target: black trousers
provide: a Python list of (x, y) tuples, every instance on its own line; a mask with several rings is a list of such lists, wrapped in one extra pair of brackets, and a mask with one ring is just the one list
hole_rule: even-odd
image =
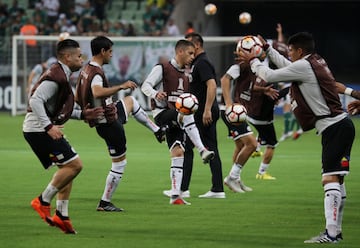
[[(210, 190), (214, 192), (224, 192), (223, 184), (222, 165), (218, 150), (217, 135), (216, 124), (219, 118), (219, 111), (213, 111), (213, 120), (212, 124), (208, 126), (204, 126), (201, 119), (195, 117), (196, 124), (199, 130), (200, 136), (202, 140), (204, 145), (207, 149), (215, 152), (215, 156), (213, 160), (210, 161), (210, 168), (212, 176), (211, 181), (212, 185)], [(191, 178), (193, 166), (194, 151), (193, 150), (194, 146), (189, 138), (186, 139), (184, 158), (183, 172), (183, 176), (181, 188), (182, 191), (185, 191), (189, 189)], [(198, 115), (200, 118), (203, 115)]]

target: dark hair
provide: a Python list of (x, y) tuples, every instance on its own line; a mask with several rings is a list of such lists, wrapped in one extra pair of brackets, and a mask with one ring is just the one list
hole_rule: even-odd
[(289, 38), (288, 44), (293, 46), (295, 48), (299, 48), (303, 49), (304, 53), (309, 54), (314, 52), (315, 50), (315, 43), (312, 34), (311, 34), (307, 32), (300, 32), (293, 35)]
[(201, 47), (203, 47), (203, 42), (204, 44), (202, 36), (200, 34), (193, 32), (185, 35), (185, 39), (189, 39), (190, 38), (193, 43), (197, 43), (200, 44)]
[(175, 46), (175, 50), (182, 49), (189, 47), (189, 46), (194, 47), (194, 44), (190, 41), (183, 39), (179, 40), (178, 40)]
[(102, 49), (105, 49), (105, 51), (109, 50), (113, 45), (113, 42), (108, 38), (104, 36), (97, 36), (97, 37), (91, 40), (91, 49), (93, 57), (95, 55), (96, 55), (100, 54)]
[(58, 55), (62, 53), (66, 50), (68, 49), (79, 48), (80, 46), (78, 42), (74, 40), (70, 39), (66, 39), (59, 42), (58, 42), (56, 51)]

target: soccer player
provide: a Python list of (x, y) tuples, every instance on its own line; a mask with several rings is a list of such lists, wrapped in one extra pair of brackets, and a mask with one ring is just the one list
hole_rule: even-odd
[[(288, 42), (289, 46), (289, 55), (290, 61), (279, 54), (276, 50), (269, 46), (263, 41), (267, 55), (276, 65), (279, 69), (273, 70), (263, 64), (250, 52), (243, 50), (238, 53), (240, 61), (245, 61), (250, 63), (252, 71), (265, 80), (269, 82), (278, 82), (283, 81), (292, 82), (291, 89), (291, 94), (293, 111), (304, 131), (307, 131), (315, 128), (321, 137), (322, 151), (322, 183), (324, 191), (324, 201), (325, 231), (319, 235), (303, 242), (308, 243), (335, 243), (342, 239), (342, 224), (346, 194), (345, 185), (344, 180), (350, 169), (350, 155), (355, 133), (354, 125), (343, 109), (338, 95), (339, 91), (335, 80), (325, 60), (315, 52), (315, 42), (311, 34), (306, 32), (300, 32), (291, 36)], [(348, 91), (347, 94), (352, 93)]]
[(208, 163), (214, 156), (214, 152), (207, 150), (203, 144), (197, 126), (196, 126), (193, 114), (188, 115), (184, 115), (178, 112), (175, 108), (175, 104), (177, 97), (183, 93), (188, 92), (189, 88), (189, 76), (186, 71), (186, 66), (190, 64), (194, 58), (195, 50), (193, 43), (186, 40), (178, 40), (175, 46), (175, 57), (169, 61), (157, 64), (152, 70), (145, 80), (141, 88), (144, 94), (152, 98), (153, 113), (156, 123), (161, 126), (167, 125), (166, 138), (168, 146), (170, 150), (171, 160), (170, 178), (171, 178), (171, 191), (164, 191), (165, 195), (170, 196), (170, 204), (186, 205), (190, 204), (184, 200), (181, 190), (181, 184), (183, 175), (184, 151), (185, 147), (184, 143), (188, 137), (199, 152), (204, 163)]
[[(190, 89), (190, 93), (194, 94), (199, 99), (199, 109), (194, 115), (196, 124), (199, 130), (201, 138), (208, 149), (215, 152), (215, 158), (209, 162), (212, 176), (212, 185), (209, 191), (199, 196), (201, 198), (226, 198), (223, 186), (222, 170), (222, 166), (218, 148), (216, 124), (219, 117), (219, 108), (216, 99), (216, 91), (217, 87), (215, 70), (214, 67), (208, 58), (203, 47), (204, 40), (199, 33), (189, 33), (184, 37), (195, 45), (195, 58), (192, 62), (190, 71), (191, 75)], [(187, 192), (190, 182), (193, 165), (193, 150), (191, 149), (191, 142), (187, 142), (187, 145), (190, 149), (185, 148), (184, 177), (182, 184), (182, 190)]]
[[(71, 117), (79, 119), (84, 118), (89, 121), (103, 115), (103, 110), (98, 108), (92, 109), (85, 108), (82, 112), (73, 110), (74, 102), (74, 97), (69, 80), (71, 73), (80, 69), (83, 61), (80, 48), (78, 42), (68, 39), (57, 43), (57, 54), (58, 62), (53, 65), (39, 80), (35, 85), (32, 91), (29, 101), (29, 107), (23, 125), (23, 135), (46, 170), (54, 165), (58, 166), (58, 170), (42, 193), (31, 201), (31, 205), (38, 213), (42, 219), (52, 226), (56, 226), (62, 230), (65, 234), (75, 234), (76, 232), (71, 223), (68, 212), (69, 198), (72, 186), (73, 179), (79, 174), (82, 169), (82, 163), (78, 155), (65, 138), (62, 129), (64, 123)], [(50, 203), (57, 194), (56, 209), (55, 214), (51, 217), (51, 208)]]
[[(257, 78), (251, 71), (249, 65), (245, 63), (233, 64), (221, 78), (221, 86), (225, 105), (230, 106), (234, 102), (243, 104), (247, 108), (248, 116), (252, 118), (252, 122), (258, 130), (260, 138), (263, 144), (267, 144), (267, 147), (264, 158), (256, 178), (269, 179), (273, 178), (266, 172), (266, 162), (267, 166), (271, 160), (276, 142), (275, 130), (272, 124), (273, 118), (273, 111), (274, 101), (278, 96), (278, 91), (265, 84), (260, 85), (261, 80)], [(228, 122), (224, 115), (225, 110), (221, 110), (222, 118), (227, 126), (230, 133), (235, 144), (235, 148), (233, 156), (233, 164), (229, 175), (225, 177), (224, 182), (232, 191), (241, 193), (253, 190), (249, 187), (245, 186), (241, 179), (240, 174), (248, 159), (256, 149), (257, 145), (257, 141), (252, 131), (246, 121), (238, 125), (233, 125)], [(231, 93), (231, 82), (234, 81), (234, 93), (232, 97)], [(266, 100), (269, 96), (272, 100)]]
[(92, 59), (82, 70), (78, 79), (76, 91), (76, 99), (82, 109), (89, 105), (92, 107), (100, 107), (104, 109), (104, 117), (93, 121), (89, 122), (90, 127), (95, 127), (98, 134), (107, 144), (109, 154), (112, 161), (111, 168), (106, 179), (105, 186), (102, 197), (97, 206), (97, 211), (120, 212), (124, 210), (115, 206), (111, 200), (122, 178), (127, 163), (126, 156), (126, 139), (123, 125), (127, 122), (128, 114), (131, 113), (135, 119), (153, 132), (160, 143), (164, 140), (164, 134), (163, 130), (150, 120), (147, 114), (140, 106), (134, 97), (128, 96), (121, 100), (116, 102), (112, 102), (112, 96), (120, 90), (129, 89), (135, 89), (137, 86), (135, 82), (129, 80), (120, 85), (110, 86), (102, 68), (103, 65), (109, 63), (111, 59), (113, 50), (112, 51), (113, 42), (105, 36), (99, 36), (91, 40)]

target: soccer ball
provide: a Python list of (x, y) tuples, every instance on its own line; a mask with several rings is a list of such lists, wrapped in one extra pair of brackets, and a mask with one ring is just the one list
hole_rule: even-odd
[(59, 34), (58, 40), (61, 41), (66, 40), (64, 39), (69, 39), (70, 37), (70, 33), (66, 32), (63, 32)]
[(215, 4), (210, 3), (206, 5), (204, 9), (206, 14), (209, 15), (215, 15), (217, 11), (217, 8)]
[(251, 35), (247, 35), (249, 36), (245, 36), (238, 42), (237, 47), (237, 51), (241, 50), (239, 49), (241, 48), (249, 52), (253, 51), (251, 50), (254, 49), (255, 49), (255, 55), (256, 57), (260, 57), (263, 52), (263, 47), (262, 43), (258, 37)]
[(242, 105), (238, 103), (235, 103), (231, 105), (226, 107), (225, 112), (225, 116), (227, 120), (230, 124), (237, 125), (238, 125), (245, 121), (247, 116), (247, 112), (246, 108)]
[(182, 93), (177, 99), (175, 103), (176, 110), (180, 113), (184, 114), (185, 115), (193, 114), (198, 108), (198, 100), (196, 96), (190, 93)]
[(242, 24), (249, 24), (251, 21), (251, 17), (250, 13), (246, 12), (242, 12), (239, 16), (239, 22)]

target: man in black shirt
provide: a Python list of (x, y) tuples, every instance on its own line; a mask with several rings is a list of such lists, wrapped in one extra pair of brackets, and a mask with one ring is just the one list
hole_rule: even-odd
[[(210, 190), (204, 194), (199, 196), (201, 198), (225, 198), (225, 195), (223, 187), (222, 166), (218, 150), (217, 140), (216, 123), (219, 118), (219, 108), (216, 99), (216, 91), (217, 87), (215, 70), (212, 64), (209, 60), (204, 50), (202, 36), (196, 33), (189, 33), (184, 37), (195, 45), (195, 58), (191, 65), (190, 93), (194, 94), (199, 99), (199, 107), (195, 115), (195, 121), (200, 133), (201, 138), (205, 146), (210, 150), (215, 152), (215, 158), (209, 162), (212, 175), (212, 186)], [(189, 142), (187, 142), (185, 151), (184, 164), (184, 173), (181, 188), (183, 192), (187, 191), (190, 182), (193, 164), (193, 145)]]

